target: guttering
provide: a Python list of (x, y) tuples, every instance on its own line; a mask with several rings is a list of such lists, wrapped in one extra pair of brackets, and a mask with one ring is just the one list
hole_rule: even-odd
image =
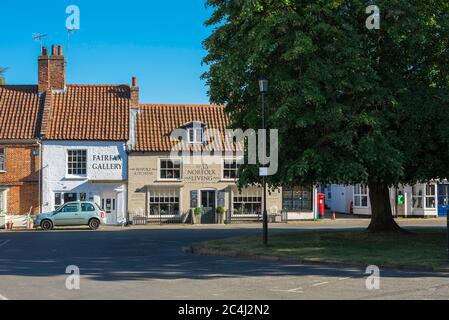
[(39, 144), (39, 140), (33, 139), (0, 139), (0, 144), (5, 145), (20, 145), (33, 144), (31, 145)]

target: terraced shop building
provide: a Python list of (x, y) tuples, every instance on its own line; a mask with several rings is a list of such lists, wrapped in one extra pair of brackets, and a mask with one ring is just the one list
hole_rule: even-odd
[(22, 86), (2, 85), (0, 89), (0, 214), (15, 216), (39, 212), (39, 193), (39, 172), (40, 167), (39, 144), (37, 139), (43, 105), (43, 98), (38, 92), (38, 86)]
[(138, 92), (137, 81), (133, 79), (133, 86), (125, 85), (71, 85), (65, 83), (65, 63), (61, 47), (57, 50), (53, 49), (52, 56), (47, 55), (45, 49), (39, 59), (39, 86), (46, 97), (40, 134), (42, 142), (42, 184), (43, 212), (50, 212), (67, 202), (80, 201), (91, 201), (100, 205), (106, 211), (107, 224), (118, 224), (126, 220), (127, 204), (127, 145), (129, 137), (129, 115), (132, 105), (138, 105)]
[[(223, 155), (214, 161), (204, 156), (201, 162), (185, 161), (188, 157), (173, 158), (169, 153), (175, 148), (179, 151), (186, 151), (188, 155), (206, 150), (205, 143), (210, 141), (205, 132), (209, 129), (215, 129), (223, 135), (228, 122), (222, 106), (212, 105), (140, 105), (140, 110), (135, 113), (135, 138), (129, 157), (128, 192), (129, 196), (128, 204), (131, 221), (134, 216), (143, 216), (150, 220), (187, 220), (192, 209), (202, 207), (204, 211), (203, 223), (213, 223), (216, 207), (225, 207), (227, 219), (244, 220), (257, 220), (261, 216), (263, 192), (262, 188), (254, 186), (239, 191), (236, 184), (238, 166), (236, 158), (227, 158)], [(268, 194), (267, 207), (270, 214), (280, 214), (282, 210), (282, 190), (276, 190)], [(178, 140), (171, 137), (172, 133), (177, 129), (187, 133)]]

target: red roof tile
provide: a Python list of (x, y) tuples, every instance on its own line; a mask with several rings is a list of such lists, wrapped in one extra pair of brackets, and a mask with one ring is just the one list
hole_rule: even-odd
[[(179, 141), (170, 137), (173, 131), (187, 124), (197, 121), (207, 126), (207, 129), (214, 129), (219, 130), (221, 137), (221, 141), (214, 141), (216, 143), (208, 146), (207, 150), (213, 147), (217, 150), (219, 148), (223, 149), (225, 139), (224, 138), (225, 131), (229, 123), (229, 118), (225, 114), (223, 106), (215, 105), (172, 105), (150, 104), (141, 104), (140, 111), (136, 121), (136, 142), (133, 150), (143, 152), (170, 152), (172, 148), (178, 145)], [(190, 150), (204, 149), (202, 145), (188, 145), (186, 144), (177, 149)]]
[(42, 109), (43, 98), (38, 95), (38, 86), (19, 86), (5, 85), (0, 87), (0, 139), (8, 140), (6, 139), (23, 140), (36, 139), (38, 134), (40, 118), (40, 114)]
[(59, 92), (47, 93), (46, 104), (43, 120), (42, 135), (48, 140), (88, 140), (111, 141), (127, 141), (129, 136), (130, 87), (127, 85), (67, 85), (67, 90), (63, 92)]

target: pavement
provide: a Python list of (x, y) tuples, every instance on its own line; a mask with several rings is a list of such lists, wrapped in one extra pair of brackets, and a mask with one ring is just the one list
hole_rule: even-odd
[[(226, 226), (143, 226), (128, 228), (105, 227), (95, 232), (84, 229), (61, 229), (50, 232), (36, 231), (0, 232), (0, 300), (33, 299), (68, 300), (87, 299), (139, 300), (158, 299), (228, 300), (303, 299), (449, 299), (449, 274), (434, 272), (412, 272), (386, 269), (380, 271), (379, 290), (367, 290), (367, 284), (377, 283), (366, 275), (364, 269), (336, 267), (320, 265), (301, 265), (218, 257), (198, 256), (182, 251), (184, 247), (200, 241), (247, 235), (260, 234), (260, 224), (245, 225)], [(340, 219), (336, 221), (288, 223), (270, 226), (272, 233), (323, 229), (364, 229), (370, 222), (366, 219)], [(400, 225), (409, 228), (445, 228), (446, 221), (438, 219), (421, 220), (400, 219)], [(80, 271), (79, 290), (68, 290), (77, 282), (66, 272), (68, 266), (77, 266)]]

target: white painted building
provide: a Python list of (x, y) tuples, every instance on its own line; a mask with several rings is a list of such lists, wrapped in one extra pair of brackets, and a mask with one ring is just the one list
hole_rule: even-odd
[[(449, 209), (449, 189), (447, 184), (440, 184), (436, 182), (431, 182), (426, 184), (420, 183), (413, 186), (401, 186), (398, 188), (390, 188), (390, 199), (393, 216), (414, 217), (431, 217), (446, 216)], [(364, 185), (359, 184), (354, 186), (332, 185), (332, 199), (329, 206), (335, 212), (365, 216), (371, 215), (371, 207), (368, 187)], [(398, 201), (399, 196), (402, 200)]]
[(130, 111), (139, 104), (139, 91), (136, 78), (133, 78), (132, 86), (126, 85), (67, 85), (65, 79), (66, 64), (61, 47), (53, 47), (51, 57), (44, 47), (39, 60), (39, 92), (43, 98), (42, 124), (40, 130), (42, 168), (41, 166), (42, 191), (41, 200), (42, 212), (50, 212), (67, 202), (82, 201), (96, 202), (106, 213), (107, 223), (113, 225), (125, 222), (127, 215), (127, 201), (128, 159), (127, 148), (130, 138)]
[(79, 201), (90, 201), (96, 203), (105, 210), (107, 223), (112, 225), (119, 224), (126, 220), (127, 206), (127, 172), (128, 168), (126, 148), (126, 144), (119, 142), (77, 141), (44, 141), (42, 147), (42, 181), (43, 195), (42, 204), (44, 212), (51, 212), (66, 202)]

